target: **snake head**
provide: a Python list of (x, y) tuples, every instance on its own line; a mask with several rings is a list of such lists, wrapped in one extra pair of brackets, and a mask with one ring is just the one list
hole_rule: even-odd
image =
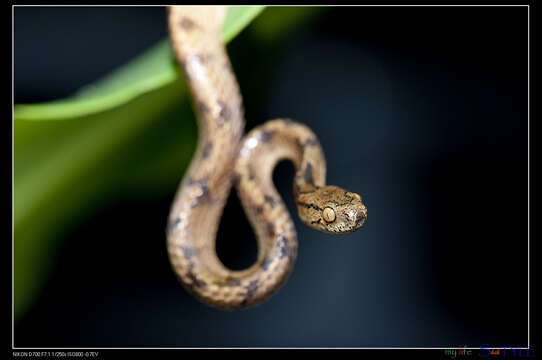
[(297, 209), (301, 220), (308, 226), (316, 230), (328, 233), (339, 234), (345, 234), (353, 232), (363, 226), (367, 219), (367, 209), (359, 195), (336, 186), (327, 185), (329, 186), (315, 187), (307, 191), (299, 192), (296, 201)]

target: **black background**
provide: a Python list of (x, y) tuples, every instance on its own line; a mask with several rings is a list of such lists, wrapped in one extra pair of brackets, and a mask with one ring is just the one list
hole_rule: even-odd
[[(258, 67), (249, 65), (266, 55), (251, 56), (244, 32), (228, 46), (247, 105), (247, 129), (274, 117), (290, 117), (310, 125), (321, 140), (328, 162), (328, 182), (361, 193), (370, 212), (366, 226), (352, 235), (336, 238), (307, 229), (295, 218), (301, 244), (295, 270), (286, 285), (271, 300), (255, 308), (237, 312), (218, 311), (195, 301), (177, 282), (168, 264), (163, 231), (172, 196), (144, 201), (124, 201), (100, 210), (65, 239), (55, 271), (34, 307), (15, 325), (15, 346), (260, 346), (348, 346), (527, 346), (527, 7), (359, 7), (334, 9), (308, 30), (291, 34), (286, 51), (274, 70), (261, 107), (250, 104)], [(60, 99), (122, 64), (167, 35), (164, 8), (39, 8), (15, 8), (15, 103)], [(221, 221), (217, 249), (224, 262), (235, 269), (249, 265), (256, 252), (253, 235), (234, 194)], [(291, 209), (290, 186), (294, 170), (290, 164), (281, 162), (274, 174), (275, 182)], [(126, 257), (125, 242), (130, 242), (130, 256)]]

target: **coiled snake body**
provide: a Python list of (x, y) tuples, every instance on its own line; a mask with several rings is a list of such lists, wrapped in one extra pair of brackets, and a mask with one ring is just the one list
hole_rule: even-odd
[[(296, 170), (293, 187), (293, 193), (300, 218), (305, 224), (317, 230), (330, 233), (349, 233), (361, 227), (367, 219), (367, 211), (359, 195), (334, 186), (325, 186), (326, 169), (324, 155), (317, 138), (308, 127), (287, 119), (272, 120), (250, 131), (243, 139), (244, 123), (241, 95), (221, 38), (221, 31), (228, 7), (199, 7), (176, 6), (168, 8), (169, 31), (175, 54), (188, 83), (198, 120), (199, 140), (195, 155), (181, 183), (171, 208), (167, 230), (167, 246), (171, 264), (184, 287), (205, 303), (222, 308), (243, 308), (262, 302), (275, 292), (284, 283), (291, 271), (297, 254), (297, 242), (294, 224), (272, 181), (272, 172), (277, 162), (288, 158), (294, 163)], [(233, 183), (236, 187), (241, 202), (258, 240), (258, 257), (256, 262), (247, 270), (233, 271), (225, 267), (217, 257), (215, 249), (215, 238), (219, 221)]]

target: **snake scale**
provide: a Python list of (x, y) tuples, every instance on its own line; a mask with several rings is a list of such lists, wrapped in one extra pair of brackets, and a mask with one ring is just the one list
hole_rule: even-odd
[[(288, 119), (275, 119), (255, 128), (244, 137), (244, 114), (239, 87), (221, 37), (221, 32), (228, 7), (214, 6), (168, 6), (168, 24), (170, 37), (176, 58), (182, 69), (189, 88), (198, 122), (199, 136), (196, 152), (175, 196), (169, 216), (167, 230), (167, 248), (171, 264), (182, 285), (200, 300), (214, 307), (232, 309), (249, 307), (268, 299), (285, 282), (292, 270), (297, 254), (297, 241), (295, 227), (286, 207), (273, 184), (272, 173), (277, 162), (284, 159), (292, 160), (296, 170), (293, 186), (293, 194), (300, 219), (311, 228), (328, 233), (350, 233), (361, 227), (367, 219), (367, 210), (359, 195), (335, 186), (326, 185), (326, 166), (323, 151), (315, 134), (306, 126)], [(236, 187), (241, 203), (258, 240), (258, 256), (256, 262), (246, 270), (235, 271), (226, 268), (216, 255), (215, 238), (222, 213), (232, 186)]]

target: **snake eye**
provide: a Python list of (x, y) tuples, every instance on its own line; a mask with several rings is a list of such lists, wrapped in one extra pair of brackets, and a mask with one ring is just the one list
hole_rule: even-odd
[(325, 221), (329, 223), (334, 221), (336, 218), (335, 211), (330, 207), (325, 207), (322, 212), (322, 216)]

